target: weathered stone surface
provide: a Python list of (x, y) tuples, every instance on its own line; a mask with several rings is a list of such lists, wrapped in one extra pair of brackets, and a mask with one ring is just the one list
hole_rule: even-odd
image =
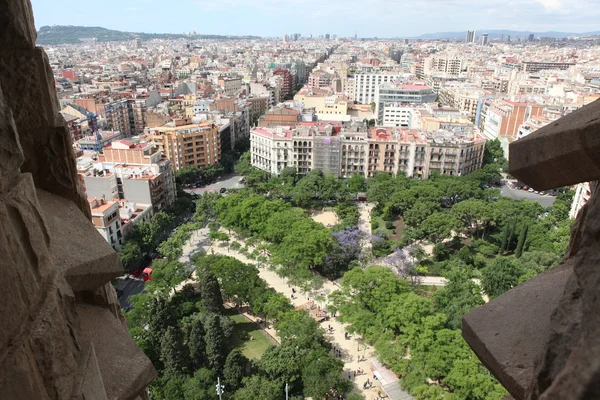
[(75, 384), (71, 400), (108, 400), (104, 387), (102, 377), (100, 372), (94, 347), (91, 341), (87, 340), (82, 345), (82, 350), (80, 353), (80, 358), (78, 364), (78, 372), (75, 379)]
[(37, 35), (35, 28), (32, 8), (29, 0), (0, 0), (0, 27), (2, 27), (2, 33), (0, 36), (0, 49), (17, 48), (34, 48)]
[(552, 316), (551, 333), (537, 367), (535, 384), (529, 396), (533, 400), (570, 399), (579, 400), (600, 398), (600, 322), (600, 316), (598, 312), (600, 283), (600, 206), (600, 185), (596, 182), (592, 182), (592, 196), (580, 213), (576, 224), (573, 229), (569, 249), (567, 255), (568, 261), (574, 265), (574, 279), (560, 304)]
[(85, 303), (100, 306), (106, 308), (117, 318), (121, 321), (124, 326), (127, 326), (115, 289), (111, 283), (108, 283), (103, 286), (94, 290), (85, 291), (76, 293), (76, 297), (79, 303)]
[(7, 191), (9, 187), (16, 180), (20, 173), (20, 167), (24, 161), (24, 157), (12, 115), (11, 109), (6, 104), (0, 87), (0, 193)]
[(43, 190), (38, 190), (38, 197), (48, 223), (48, 229), (50, 236), (50, 247), (54, 263), (63, 273), (74, 291), (94, 290), (101, 287), (123, 273), (123, 269), (119, 261), (118, 255), (114, 250), (101, 236), (74, 204), (58, 196)]
[(534, 362), (542, 351), (550, 333), (550, 317), (561, 298), (565, 286), (572, 273), (572, 264), (567, 264), (541, 274), (522, 285), (516, 287), (485, 305), (478, 308), (463, 317), (463, 336), (483, 363), (496, 377), (515, 399), (524, 399), (534, 377)]
[[(52, 72), (44, 51), (34, 47), (35, 31), (30, 2), (26, 0), (0, 0), (0, 272), (0, 313), (2, 320), (0, 331), (0, 400), (128, 400), (138, 397), (146, 398), (145, 389), (156, 374), (149, 361), (130, 338), (113, 288), (108, 281), (122, 272), (117, 255), (96, 231), (90, 221), (90, 210), (77, 176), (74, 155), (64, 120), (59, 113)], [(76, 307), (80, 302), (98, 305)]]
[[(61, 124), (59, 103), (54, 85), (54, 77), (46, 54), (42, 48), (19, 49), (9, 48), (3, 48), (0, 52), (0, 81), (6, 102), (13, 112), (14, 119), (22, 141), (28, 141), (22, 131), (23, 129), (57, 127)], [(40, 132), (37, 136), (38, 141), (42, 138)], [(27, 145), (22, 142), (23, 148)]]
[(149, 360), (130, 337), (125, 327), (105, 308), (82, 304), (77, 306), (77, 310), (80, 317), (83, 337), (93, 343), (96, 353), (99, 369), (103, 379), (106, 393), (108, 399), (133, 399), (139, 394), (140, 388), (146, 387), (157, 375), (155, 370)]
[(11, 108), (25, 158), (21, 168), (22, 172), (31, 172), (37, 187), (43, 188), (68, 199), (75, 203), (88, 219), (92, 219), (89, 206), (82, 193), (80, 181), (77, 176), (76, 165), (71, 140), (63, 119), (59, 112), (59, 106), (54, 85), (54, 78), (45, 52), (40, 48), (22, 50), (0, 50), (0, 86), (4, 94), (6, 104)]
[(2, 328), (0, 332), (0, 362), (6, 355), (10, 343), (18, 342), (23, 332), (29, 331), (31, 322), (30, 317), (44, 302), (55, 275), (49, 251), (49, 238), (36, 196), (32, 178), (29, 174), (21, 174), (13, 187), (0, 198), (0, 267), (2, 278), (0, 285), (0, 292), (2, 296), (0, 303), (0, 315), (2, 315)]
[(510, 144), (509, 159), (509, 165), (510, 173), (521, 181), (538, 190), (545, 190), (600, 179), (600, 103), (600, 99), (540, 129), (531, 135)]

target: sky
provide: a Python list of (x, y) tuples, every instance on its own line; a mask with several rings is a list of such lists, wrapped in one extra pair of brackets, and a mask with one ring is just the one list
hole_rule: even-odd
[(180, 33), (194, 31), (201, 34), (244, 35), (279, 37), (286, 33), (299, 33), (304, 36), (330, 34), (336, 34), (341, 37), (354, 36), (355, 32), (361, 37), (411, 37), (427, 33), (475, 30), (481, 31), (499, 29), (511, 30), (581, 32), (600, 31), (600, 0), (383, 0), (137, 0), (31, 0), (37, 28), (47, 25), (72, 25), (95, 26), (131, 32), (166, 33)]

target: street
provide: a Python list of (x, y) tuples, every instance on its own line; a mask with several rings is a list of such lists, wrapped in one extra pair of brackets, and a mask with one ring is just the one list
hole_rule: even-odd
[(144, 289), (144, 281), (140, 278), (135, 278), (128, 275), (116, 278), (117, 282), (116, 287), (119, 301), (122, 309), (129, 309), (131, 306), (130, 300), (130, 296), (141, 293)]
[(191, 194), (201, 194), (207, 191), (218, 191), (222, 188), (231, 189), (239, 189), (244, 187), (244, 184), (239, 182), (239, 181), (242, 176), (237, 174), (225, 174), (216, 182), (212, 183), (208, 185), (196, 188), (190, 189), (185, 189), (185, 191)]
[(510, 188), (505, 182), (501, 189), (501, 194), (506, 197), (510, 197), (514, 199), (524, 199), (530, 201), (536, 201), (546, 208), (552, 206), (556, 198), (555, 196), (545, 195), (538, 194), (524, 190), (514, 189)]

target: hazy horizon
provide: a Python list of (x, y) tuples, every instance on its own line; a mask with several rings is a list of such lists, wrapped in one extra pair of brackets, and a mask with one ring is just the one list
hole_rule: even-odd
[(416, 3), (399, 0), (374, 0), (368, 3), (354, 0), (335, 0), (325, 3), (314, 0), (293, 0), (283, 3), (272, 0), (257, 3), (247, 0), (224, 0), (217, 2), (197, 0), (179, 0), (177, 6), (157, 0), (107, 0), (99, 7), (97, 2), (89, 2), (73, 0), (54, 0), (51, 5), (47, 0), (32, 0), (36, 28), (47, 25), (72, 25), (95, 26), (122, 31), (156, 33), (181, 33), (193, 31), (202, 34), (278, 37), (286, 33), (299, 33), (303, 36), (331, 34), (343, 37), (354, 36), (355, 32), (361, 37), (411, 37), (429, 33), (480, 30), (555, 31), (581, 33), (600, 30), (600, 0), (525, 0), (521, 2), (490, 0), (483, 6), (474, 0), (430, 0), (426, 2)]

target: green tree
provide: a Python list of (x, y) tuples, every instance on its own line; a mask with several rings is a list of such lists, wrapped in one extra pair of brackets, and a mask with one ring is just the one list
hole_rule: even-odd
[(303, 359), (304, 368), (302, 370), (302, 382), (304, 387), (303, 394), (304, 398), (322, 399), (331, 392), (331, 388), (335, 387), (342, 389), (349, 382), (341, 376), (343, 366), (343, 362), (329, 353), (325, 348), (312, 351)]
[(137, 268), (141, 264), (142, 258), (142, 253), (140, 248), (138, 244), (134, 241), (127, 241), (125, 244), (120, 246), (118, 252), (120, 260), (125, 270), (126, 271), (130, 272)]
[(441, 288), (434, 293), (434, 303), (438, 311), (448, 316), (448, 326), (453, 329), (461, 329), (462, 316), (480, 305), (484, 304), (479, 286), (470, 279), (470, 272), (466, 264), (457, 260), (450, 262), (449, 269), (445, 276), (448, 281), (445, 287)]
[(218, 281), (214, 273), (207, 267), (202, 267), (196, 269), (197, 281), (199, 285), (199, 290), (205, 310), (210, 313), (222, 313), (223, 301)]
[(205, 324), (205, 334), (204, 339), (206, 347), (206, 355), (209, 366), (215, 371), (220, 372), (223, 367), (226, 355), (226, 344), (223, 330), (221, 326), (220, 319), (217, 314), (210, 314), (207, 318)]
[(234, 400), (272, 400), (281, 397), (283, 392), (283, 384), (278, 380), (274, 380), (258, 375), (252, 375), (252, 376), (244, 378), (242, 388), (237, 390), (234, 395)]
[(234, 391), (241, 386), (242, 380), (245, 375), (246, 368), (250, 361), (245, 357), (242, 354), (239, 350), (233, 350), (228, 354), (223, 370), (223, 383), (230, 391)]
[(354, 175), (346, 181), (348, 189), (351, 194), (356, 194), (362, 192), (366, 192), (367, 188), (367, 184), (366, 180), (363, 175), (355, 174), (357, 175)]
[(307, 313), (302, 311), (291, 311), (280, 314), (280, 320), (274, 325), (277, 331), (277, 335), (281, 338), (282, 343), (289, 340), (293, 339), (296, 344), (303, 348), (308, 348), (317, 343), (323, 343), (323, 336), (324, 331), (320, 328), (316, 321)]
[(199, 369), (206, 365), (206, 355), (205, 332), (203, 323), (200, 318), (193, 318), (188, 327), (188, 331), (187, 344), (188, 346), (192, 364), (195, 370)]
[(146, 290), (150, 291), (157, 290), (165, 292), (168, 292), (178, 284), (187, 278), (187, 274), (185, 270), (185, 266), (181, 263), (177, 261), (170, 261), (163, 259), (156, 259), (152, 265), (152, 279), (149, 283), (148, 281)]
[(166, 330), (164, 335), (161, 340), (161, 347), (160, 358), (163, 364), (163, 376), (168, 377), (174, 376), (180, 374), (186, 374), (189, 370), (190, 362), (189, 355), (189, 351), (183, 342), (183, 335), (181, 331), (178, 327), (169, 326)]
[(522, 272), (518, 265), (513, 259), (506, 257), (499, 257), (490, 261), (487, 266), (482, 271), (482, 286), (486, 294), (491, 297), (497, 297), (518, 284), (519, 278)]
[(428, 217), (422, 222), (421, 227), (431, 241), (437, 243), (446, 238), (451, 237), (453, 231), (460, 227), (460, 222), (452, 215), (440, 213), (434, 213)]
[(517, 247), (515, 251), (516, 258), (520, 258), (523, 252), (523, 248), (524, 248), (527, 237), (529, 226), (530, 225), (526, 224), (523, 227), (519, 236)]
[(486, 141), (484, 153), (483, 163), (484, 165), (495, 164), (501, 167), (507, 162), (499, 139), (495, 139)]
[(215, 385), (216, 379), (212, 371), (206, 368), (201, 368), (194, 373), (193, 377), (189, 378), (184, 384), (182, 388), (183, 392), (183, 400), (218, 400), (218, 395), (216, 394)]

